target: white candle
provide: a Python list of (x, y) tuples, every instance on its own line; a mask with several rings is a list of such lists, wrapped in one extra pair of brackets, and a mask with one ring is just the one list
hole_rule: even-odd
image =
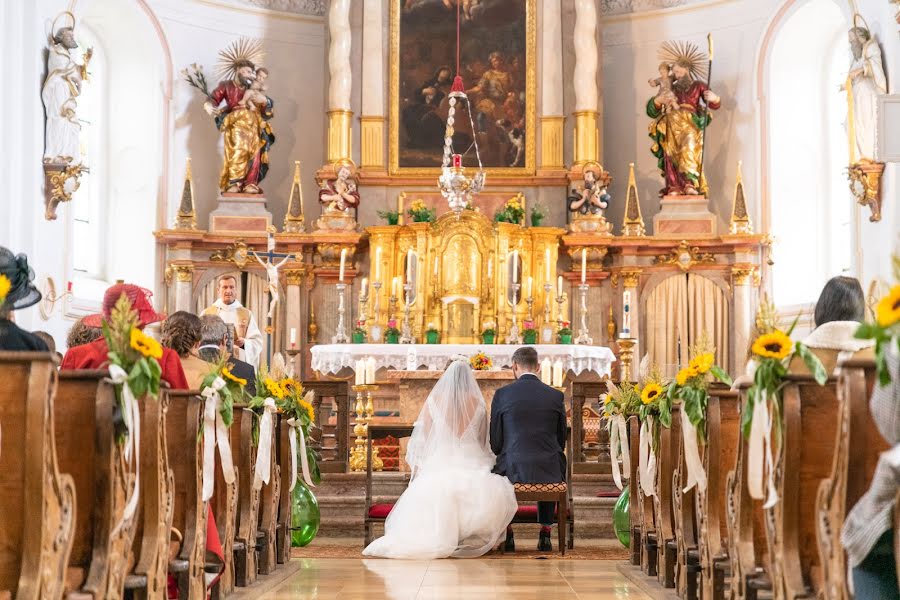
[(526, 297), (530, 298), (532, 297), (533, 279), (530, 275), (527, 279), (526, 284)]
[(553, 370), (552, 374), (553, 384), (554, 387), (562, 387), (563, 383), (563, 369), (561, 360), (557, 360), (553, 365)]
[(547, 358), (544, 358), (541, 364), (541, 381), (547, 385), (551, 385), (552, 383), (551, 361)]
[(365, 361), (361, 359), (355, 362), (355, 385), (365, 385)]
[(563, 294), (563, 280), (562, 276), (559, 276), (557, 282), (558, 293), (557, 296), (562, 298)]
[(513, 268), (512, 280), (513, 284), (518, 283), (518, 253), (516, 249), (512, 253), (511, 257)]
[(347, 253), (347, 248), (343, 248), (341, 252), (339, 278), (340, 282), (344, 281), (345, 270), (345, 266)]
[(437, 276), (438, 272), (438, 257), (436, 256), (434, 260), (434, 275)]
[(582, 248), (581, 267), (581, 283), (585, 283), (586, 279), (586, 248)]
[(376, 251), (375, 270), (375, 281), (378, 282), (381, 280), (381, 273), (380, 269), (382, 253), (382, 248), (379, 246)]
[(360, 295), (365, 298), (367, 295), (368, 280), (367, 278), (363, 278), (361, 284), (361, 288)]
[(545, 279), (547, 283), (551, 282), (550, 250), (548, 247), (545, 251)]
[(623, 293), (623, 311), (621, 333), (622, 337), (627, 337), (630, 335), (631, 313), (630, 309), (631, 301), (631, 294), (630, 290), (625, 290)]
[(392, 295), (393, 297), (397, 297), (398, 293), (399, 279), (399, 277), (394, 277), (392, 280)]
[(409, 283), (412, 281), (413, 259), (413, 252), (411, 248), (407, 254), (407, 265), (406, 282)]
[(290, 330), (290, 343), (291, 347), (296, 346), (297, 336), (297, 329), (292, 327)]
[(370, 356), (365, 360), (365, 378), (366, 384), (375, 384), (375, 380), (376, 364), (374, 357)]
[(488, 279), (490, 279), (492, 274), (492, 259), (489, 259), (487, 270), (487, 275)]

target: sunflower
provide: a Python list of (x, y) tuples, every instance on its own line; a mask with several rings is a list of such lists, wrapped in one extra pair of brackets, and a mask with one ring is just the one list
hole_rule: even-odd
[(298, 392), (302, 392), (302, 386), (293, 378), (288, 377), (282, 380), (280, 384), (283, 394), (285, 397), (293, 395)]
[(780, 360), (789, 355), (792, 349), (792, 339), (780, 330), (775, 330), (773, 332), (761, 335), (755, 340), (752, 346), (752, 352), (760, 357), (769, 358)]
[(0, 275), (0, 303), (7, 297), (11, 288), (11, 282), (6, 275)]
[(653, 402), (662, 394), (663, 390), (659, 384), (655, 383), (649, 383), (643, 387), (641, 394), (641, 399), (643, 404), (649, 404)]
[(699, 370), (694, 366), (692, 365), (682, 369), (677, 373), (676, 378), (676, 383), (680, 386), (684, 386), (688, 380), (693, 378), (700, 374)]
[(130, 344), (131, 348), (137, 351), (144, 357), (151, 357), (159, 360), (163, 357), (163, 352), (162, 348), (158, 342), (145, 334), (137, 328), (132, 328), (130, 335)]
[(313, 407), (310, 403), (302, 399), (298, 401), (298, 407), (306, 411), (309, 417), (310, 423), (315, 423), (315, 412)]
[(695, 370), (697, 374), (705, 374), (711, 369), (714, 363), (714, 355), (710, 351), (696, 356), (689, 362), (689, 367)]
[(247, 380), (236, 376), (226, 367), (223, 367), (222, 371), (222, 375), (227, 379), (232, 381), (244, 387), (247, 383)]
[[(885, 328), (890, 327), (900, 321), (900, 285), (895, 285), (886, 296), (879, 301), (876, 308), (876, 315), (877, 321), (880, 326)], [(0, 298), (2, 298), (2, 286), (0, 286)]]
[(281, 386), (274, 380), (270, 378), (266, 378), (264, 381), (265, 386), (271, 396), (278, 399), (284, 399), (284, 392)]

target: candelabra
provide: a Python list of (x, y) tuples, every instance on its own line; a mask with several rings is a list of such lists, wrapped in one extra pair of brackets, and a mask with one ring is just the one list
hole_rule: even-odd
[(343, 343), (347, 343), (349, 340), (346, 330), (345, 319), (345, 294), (347, 286), (345, 283), (341, 282), (336, 285), (339, 296), (338, 313), (338, 323), (336, 332), (332, 339), (332, 343), (338, 344)]
[(381, 342), (382, 334), (382, 329), (378, 323), (379, 321), (380, 297), (380, 290), (383, 284), (379, 281), (375, 281), (372, 286), (375, 290), (373, 308), (373, 314), (372, 325), (370, 328), (369, 333), (370, 341), (376, 343)]
[(521, 344), (522, 342), (517, 323), (516, 313), (518, 294), (521, 284), (517, 283), (512, 283), (511, 286), (513, 292), (512, 303), (512, 325), (508, 335), (505, 340), (507, 344)]
[(410, 323), (411, 297), (412, 283), (408, 282), (404, 285), (405, 298), (404, 299), (404, 321), (401, 332), (400, 344), (410, 344), (414, 343)]
[(567, 295), (565, 293), (561, 293), (555, 299), (558, 304), (557, 323), (558, 329), (562, 327), (563, 315), (563, 306), (567, 299)]
[[(349, 461), (351, 471), (365, 471), (367, 464), (366, 448), (367, 442), (368, 426), (371, 422), (374, 414), (374, 407), (372, 393), (378, 389), (377, 385), (354, 385), (351, 389), (357, 393), (355, 409), (356, 416), (353, 432), (356, 437)], [(383, 461), (378, 455), (378, 447), (372, 447), (372, 469), (380, 472), (383, 468)], [(365, 393), (365, 403), (363, 399)]]
[(580, 318), (581, 324), (578, 337), (575, 339), (575, 343), (581, 345), (592, 345), (593, 341), (589, 334), (587, 323), (587, 294), (589, 287), (586, 283), (581, 283), (579, 286), (581, 301), (581, 313)]

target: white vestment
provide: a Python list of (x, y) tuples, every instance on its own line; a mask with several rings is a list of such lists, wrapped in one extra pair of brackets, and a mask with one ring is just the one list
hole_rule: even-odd
[(80, 92), (81, 76), (81, 67), (72, 56), (78, 49), (69, 50), (59, 43), (50, 47), (47, 62), (47, 76), (40, 94), (46, 110), (46, 125), (44, 161), (49, 162), (57, 162), (76, 165), (81, 163), (79, 134), (81, 127), (76, 115), (77, 104), (76, 99)]
[(244, 348), (235, 347), (237, 357), (253, 366), (255, 370), (259, 368), (259, 358), (264, 346), (264, 337), (258, 326), (254, 315), (237, 300), (230, 304), (225, 304), (220, 298), (210, 307), (203, 311), (204, 315), (217, 315), (227, 324), (234, 325), (237, 337), (244, 337)]
[(860, 58), (853, 61), (850, 70), (861, 69), (864, 73), (853, 79), (850, 92), (852, 92), (852, 119), (847, 125), (852, 125), (851, 136), (851, 143), (855, 149), (855, 155), (850, 157), (852, 164), (864, 158), (875, 160), (877, 105), (877, 97), (886, 93), (886, 78), (883, 68), (881, 51), (874, 38), (864, 44)]

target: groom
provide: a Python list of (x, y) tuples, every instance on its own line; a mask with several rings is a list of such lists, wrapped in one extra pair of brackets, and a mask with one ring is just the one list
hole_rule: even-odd
[[(498, 456), (494, 472), (507, 477), (513, 483), (557, 483), (565, 481), (566, 459), (564, 452), (567, 435), (567, 424), (563, 393), (541, 382), (537, 375), (539, 364), (537, 352), (533, 347), (523, 347), (516, 350), (512, 357), (512, 371), (517, 381), (496, 391), (491, 406), (490, 437), (492, 451)], [(538, 502), (538, 520), (541, 526), (538, 551), (552, 551), (551, 532), (556, 507), (554, 502)], [(515, 551), (512, 527), (507, 530), (506, 551)]]

